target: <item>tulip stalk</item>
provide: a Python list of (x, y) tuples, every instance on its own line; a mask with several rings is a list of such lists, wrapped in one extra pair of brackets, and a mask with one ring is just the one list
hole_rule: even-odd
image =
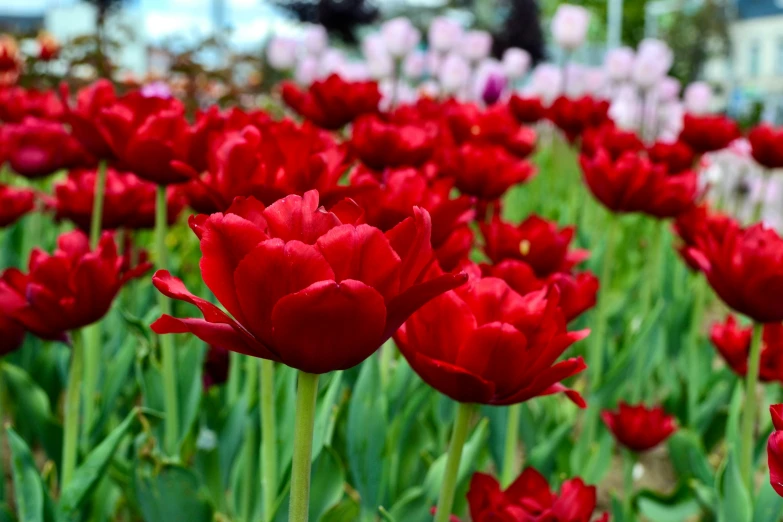
[[(160, 346), (160, 353), (163, 372), (166, 421), (165, 428), (165, 438), (164, 443), (167, 452), (172, 455), (176, 454), (179, 434), (179, 410), (177, 390), (176, 357), (173, 344), (173, 338), (167, 335), (159, 336)], [(155, 225), (156, 248), (157, 252), (159, 269), (167, 269), (168, 265), (167, 260), (166, 240), (168, 215), (167, 208), (167, 194), (165, 185), (158, 185), (157, 190)], [(171, 315), (171, 302), (164, 294), (159, 294), (159, 305), (162, 314)]]
[[(88, 445), (94, 417), (96, 396), (98, 385), (98, 378), (101, 356), (101, 332), (100, 321), (85, 329), (85, 355), (84, 368), (83, 429), (82, 434), (84, 447)], [(102, 221), (107, 171), (107, 165), (105, 161), (101, 161), (97, 170), (94, 193), (90, 233), (90, 246), (92, 250), (96, 249), (100, 240), (102, 229)]]
[(249, 357), (243, 357), (243, 361), (246, 364), (247, 376), (245, 383), (245, 394), (248, 424), (246, 424), (243, 454), (244, 456), (244, 488), (242, 492), (242, 503), (241, 507), (243, 516), (242, 520), (250, 522), (253, 518), (254, 501), (256, 497), (251, 488), (253, 481), (255, 471), (255, 463), (258, 461), (253, 458), (258, 444), (255, 438), (255, 432), (256, 426), (253, 425), (252, 408), (257, 386), (258, 376), (258, 371), (255, 358)]
[(517, 467), (516, 463), (518, 448), (518, 435), (521, 412), (521, 404), (514, 404), (507, 408), (507, 418), (506, 435), (504, 453), (504, 460), (502, 472), (501, 483), (503, 487), (508, 487), (517, 475)]
[(763, 324), (754, 323), (746, 380), (746, 388), (744, 410), (741, 429), (741, 458), (740, 463), (742, 476), (751, 495), (753, 491), (753, 477), (754, 461), (753, 457), (754, 445), (754, 431), (757, 409), (757, 387), (759, 374), (763, 332)]
[(310, 480), (313, 436), (319, 375), (298, 371), (297, 403), (296, 407), (294, 437), (294, 449), (291, 476), (289, 522), (307, 522), (309, 517)]
[(626, 517), (629, 517), (629, 520), (633, 520), (633, 499), (634, 481), (633, 472), (637, 459), (636, 454), (628, 450), (623, 450), (623, 503), (623, 510)]
[(436, 511), (434, 522), (448, 522), (450, 518), (456, 490), (458, 475), (463, 449), (468, 435), (470, 423), (474, 409), (473, 404), (459, 403), (450, 444), (444, 476)]
[(71, 363), (66, 390), (62, 460), (61, 483), (61, 491), (70, 483), (77, 465), (79, 430), (79, 414), (84, 363), (84, 347), (82, 341), (82, 335), (80, 331), (73, 331), (72, 336)]
[(272, 360), (261, 359), (261, 368), (260, 396), (262, 443), (261, 458), (263, 506), (264, 504), (263, 521), (269, 522), (273, 519), (274, 509), (277, 493), (277, 446), (274, 379), (275, 368)]
[(699, 365), (700, 352), (700, 336), (707, 296), (707, 286), (706, 281), (701, 274), (697, 274), (694, 283), (694, 302), (693, 311), (688, 339), (688, 368), (687, 391), (687, 402), (688, 422), (691, 427), (695, 427), (698, 402), (698, 395), (701, 381), (700, 376), (701, 369)]

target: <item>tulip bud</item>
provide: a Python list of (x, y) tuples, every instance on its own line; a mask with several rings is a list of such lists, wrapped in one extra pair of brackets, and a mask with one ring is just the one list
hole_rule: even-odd
[(270, 40), (267, 46), (266, 53), (267, 62), (271, 68), (280, 71), (292, 70), (295, 67), (299, 43), (295, 40), (289, 37), (273, 36)]
[(510, 79), (520, 79), (528, 72), (531, 62), (530, 54), (525, 50), (518, 48), (509, 48), (504, 53), (502, 59), (503, 66), (506, 76)]
[(341, 51), (333, 48), (330, 48), (325, 51), (320, 60), (320, 72), (322, 76), (327, 76), (335, 72), (341, 68), (346, 61), (345, 57)]
[(319, 64), (317, 59), (312, 56), (305, 56), (297, 65), (294, 74), (295, 81), (301, 85), (308, 86), (318, 77)]
[(149, 98), (161, 98), (165, 99), (172, 98), (173, 96), (171, 88), (165, 81), (153, 81), (142, 86), (140, 91), (143, 96)]
[(424, 75), (426, 66), (427, 58), (423, 52), (413, 52), (407, 56), (403, 62), (402, 69), (403, 75), (407, 78), (415, 80), (420, 78)]
[(441, 65), (444, 59), (436, 52), (430, 51), (426, 53), (426, 69), (429, 76), (437, 76)]
[(633, 79), (641, 88), (646, 89), (651, 88), (664, 78), (670, 69), (673, 63), (673, 53), (666, 43), (655, 39), (645, 39), (639, 46), (633, 72)]
[(541, 64), (534, 69), (532, 75), (529, 90), (530, 94), (540, 97), (546, 106), (548, 105), (561, 94), (563, 81), (562, 70), (558, 67), (552, 64)]
[(367, 64), (363, 62), (346, 62), (339, 64), (337, 68), (334, 72), (347, 81), (353, 82), (366, 81), (371, 77), (369, 69)]
[(585, 93), (594, 96), (603, 96), (606, 85), (606, 75), (604, 70), (600, 68), (587, 68), (583, 73), (582, 78)]
[(459, 23), (454, 20), (447, 17), (435, 17), (429, 27), (428, 36), (429, 44), (436, 52), (447, 52), (454, 49), (458, 44), (463, 34), (463, 30)]
[(460, 51), (463, 57), (472, 62), (476, 62), (490, 55), (492, 44), (492, 37), (487, 31), (473, 30), (465, 33), (462, 39), (460, 47)]
[(408, 18), (398, 17), (383, 23), (380, 30), (386, 48), (389, 54), (395, 58), (401, 58), (411, 52), (419, 43), (421, 36), (419, 30), (414, 27)]
[(565, 50), (572, 51), (580, 47), (586, 39), (590, 18), (589, 12), (584, 7), (568, 4), (561, 4), (558, 8), (552, 20), (552, 30), (553, 36), (557, 44)]
[(483, 101), (487, 105), (491, 105), (497, 102), (501, 97), (507, 85), (507, 81), (502, 64), (496, 60), (492, 59), (488, 59), (481, 62), (476, 69), (473, 82), (473, 94), (475, 98)]
[(438, 75), (439, 80), (444, 91), (448, 93), (455, 93), (464, 87), (470, 78), (471, 71), (469, 63), (460, 55), (453, 53), (447, 56), (441, 65)]
[(586, 93), (586, 87), (584, 82), (587, 68), (579, 63), (570, 62), (565, 65), (563, 73), (566, 76), (564, 82), (566, 89), (565, 95), (574, 98), (582, 96)]
[(55, 59), (58, 55), (60, 50), (60, 46), (57, 40), (49, 33), (45, 31), (41, 31), (37, 37), (37, 42), (39, 46), (38, 58), (43, 61), (49, 61)]
[(657, 87), (657, 92), (658, 100), (663, 103), (674, 102), (672, 101), (678, 100), (681, 87), (681, 82), (675, 78), (667, 76), (661, 80)]
[(433, 98), (438, 98), (440, 95), (440, 86), (436, 81), (428, 80), (419, 84), (418, 89), (420, 96), (424, 97)]
[(328, 36), (325, 28), (320, 25), (308, 25), (305, 30), (303, 38), (303, 45), (307, 53), (316, 56), (320, 55), (328, 47)]
[(610, 50), (606, 54), (604, 64), (604, 68), (609, 79), (614, 82), (620, 82), (628, 80), (630, 78), (634, 63), (635, 55), (634, 51), (628, 47), (622, 47)]
[(694, 82), (685, 89), (684, 100), (686, 111), (692, 114), (699, 115), (704, 115), (709, 113), (713, 94), (710, 85), (704, 82)]

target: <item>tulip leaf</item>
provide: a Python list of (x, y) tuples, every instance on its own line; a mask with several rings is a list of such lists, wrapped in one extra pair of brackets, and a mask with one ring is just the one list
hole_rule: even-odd
[(679, 522), (694, 519), (702, 514), (702, 506), (686, 485), (681, 484), (675, 492), (670, 495), (662, 495), (649, 491), (642, 491), (637, 495), (636, 502), (640, 513), (647, 519), (659, 522)]
[(7, 427), (6, 432), (11, 453), (11, 468), (19, 522), (54, 522), (53, 509), (53, 504), (39, 472), (35, 465), (32, 453), (26, 443), (11, 427)]
[(193, 341), (181, 350), (175, 350), (177, 365), (179, 404), (180, 431), (179, 438), (180, 443), (190, 431), (197, 417), (203, 391), (202, 372), (205, 350), (203, 343), (192, 337)]
[(733, 451), (730, 451), (723, 467), (717, 477), (716, 486), (719, 496), (719, 522), (752, 522), (752, 505), (751, 498), (740, 472), (738, 463)]
[(158, 471), (137, 468), (136, 476), (133, 487), (140, 511), (145, 522), (170, 522), (174, 521), (201, 522), (212, 522), (214, 515), (214, 510), (209, 500), (209, 494), (201, 484), (197, 476), (191, 471), (178, 465), (166, 465)]
[(334, 506), (321, 516), (318, 522), (338, 522), (353, 521), (359, 518), (360, 508), (356, 501), (350, 498), (346, 498), (341, 502)]
[(319, 400), (314, 426), (313, 447), (312, 459), (314, 463), (320, 454), (324, 447), (329, 445), (337, 414), (336, 402), (342, 385), (342, 372), (335, 372), (331, 375), (331, 379), (325, 392)]
[(671, 456), (671, 461), (681, 478), (694, 478), (700, 481), (704, 484), (713, 484), (715, 479), (706, 454), (704, 450), (701, 442), (695, 434), (689, 430), (681, 429), (672, 436), (669, 440), (669, 448)]
[[(463, 451), (459, 467), (457, 484), (459, 490), (459, 485), (463, 485), (469, 480), (472, 475), (472, 471), (477, 467), (479, 455), (486, 443), (488, 436), (488, 420), (482, 419), (465, 445)], [(433, 503), (437, 501), (443, 481), (443, 476), (445, 472), (448, 455), (449, 454), (445, 453), (437, 459), (428, 472), (424, 482), (424, 488), (427, 495), (427, 499)]]
[(753, 518), (753, 522), (780, 521), (783, 517), (783, 498), (778, 495), (772, 487), (769, 480), (764, 480), (757, 498), (755, 502), (755, 506)]
[(424, 488), (416, 487), (408, 490), (401, 495), (396, 501), (389, 511), (392, 517), (397, 521), (414, 522), (418, 522), (431, 519), (430, 510), (436, 504), (429, 499)]
[(92, 439), (95, 440), (111, 417), (117, 410), (117, 401), (121, 393), (124, 386), (128, 383), (128, 379), (136, 357), (136, 353), (134, 345), (135, 339), (130, 337), (127, 342), (122, 346), (111, 360), (109, 364), (105, 375), (101, 397), (101, 405), (100, 414), (91, 428)]
[(132, 425), (139, 411), (134, 410), (89, 454), (75, 472), (71, 481), (61, 493), (58, 509), (58, 517), (62, 520), (70, 519), (76, 515), (78, 510), (88, 497), (89, 494), (103, 476), (118, 446)]

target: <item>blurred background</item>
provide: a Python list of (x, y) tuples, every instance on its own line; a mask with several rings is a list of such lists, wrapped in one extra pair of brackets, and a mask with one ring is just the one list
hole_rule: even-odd
[[(526, 49), (535, 63), (544, 60), (560, 63), (563, 58), (548, 40), (548, 23), (561, 1), (553, 0), (318, 0), (0, 0), (0, 32), (13, 34), (23, 51), (45, 31), (60, 48), (55, 60), (29, 67), (26, 74), (82, 78), (111, 75), (117, 81), (142, 83), (179, 74), (203, 78), (202, 83), (231, 76), (231, 83), (261, 89), (280, 77), (275, 72), (256, 67), (273, 37), (298, 37), (309, 22), (327, 28), (330, 46), (349, 56), (361, 53), (361, 39), (385, 20), (404, 15), (425, 32), (434, 17), (444, 15), (458, 20), (463, 27), (486, 30), (493, 35), (493, 54), (499, 57), (509, 46)], [(634, 47), (646, 36), (666, 40), (677, 57), (672, 74), (684, 84), (704, 79), (713, 89), (720, 108), (736, 117), (783, 122), (783, 0), (586, 0), (580, 3), (592, 11), (588, 42), (571, 57), (584, 65), (600, 65), (607, 49), (623, 45)]]

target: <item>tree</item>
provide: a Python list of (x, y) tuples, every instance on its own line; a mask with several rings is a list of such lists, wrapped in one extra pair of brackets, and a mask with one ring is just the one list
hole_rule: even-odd
[(328, 32), (338, 37), (347, 43), (358, 43), (356, 31), (360, 26), (369, 24), (377, 19), (379, 12), (377, 8), (365, 0), (274, 0), (278, 6), (294, 15), (299, 21), (319, 24), (325, 27)]
[(89, 4), (93, 5), (96, 9), (96, 36), (98, 60), (98, 72), (99, 76), (106, 77), (109, 72), (109, 67), (106, 60), (105, 43), (105, 29), (107, 18), (111, 11), (122, 6), (124, 0), (87, 0)]

